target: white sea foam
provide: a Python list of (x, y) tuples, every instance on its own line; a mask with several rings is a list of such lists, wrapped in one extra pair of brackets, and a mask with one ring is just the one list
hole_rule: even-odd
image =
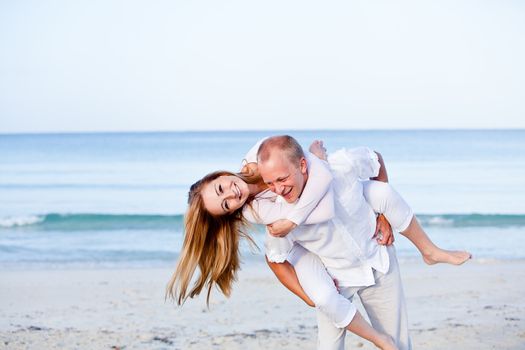
[(42, 216), (31, 215), (27, 216), (19, 216), (0, 218), (0, 227), (7, 228), (15, 227), (20, 226), (26, 226), (36, 224), (42, 222), (45, 218)]
[(428, 219), (428, 224), (433, 225), (451, 225), (453, 224), (453, 220), (451, 219), (447, 219), (440, 216), (436, 216)]

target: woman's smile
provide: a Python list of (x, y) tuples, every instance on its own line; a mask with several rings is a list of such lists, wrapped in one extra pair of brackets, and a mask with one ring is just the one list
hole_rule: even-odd
[(229, 176), (221, 176), (203, 187), (202, 195), (206, 209), (213, 215), (223, 215), (231, 213), (240, 208), (245, 203), (249, 196), (249, 189), (247, 184), (243, 180), (236, 176)]

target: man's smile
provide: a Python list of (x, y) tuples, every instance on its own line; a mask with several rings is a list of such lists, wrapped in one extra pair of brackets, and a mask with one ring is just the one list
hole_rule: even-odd
[(286, 197), (290, 195), (293, 189), (293, 187), (290, 187), (288, 190), (284, 191), (281, 195), (282, 197)]

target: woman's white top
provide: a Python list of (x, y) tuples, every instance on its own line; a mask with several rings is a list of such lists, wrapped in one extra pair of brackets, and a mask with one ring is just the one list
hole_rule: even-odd
[[(313, 224), (327, 221), (334, 216), (333, 195), (333, 191), (331, 188), (333, 177), (327, 163), (310, 153), (305, 153), (305, 157), (307, 161), (308, 180), (300, 197), (291, 207), (289, 211), (279, 219), (287, 219), (293, 222), (297, 225), (306, 224)], [(270, 221), (262, 220), (264, 216), (260, 217), (253, 214), (260, 213), (258, 209), (254, 212), (248, 204), (243, 210), (243, 214), (248, 221), (255, 223), (271, 224), (277, 220)], [(263, 138), (252, 147), (245, 156), (243, 160), (243, 166), (249, 163), (257, 163), (257, 152), (260, 145), (266, 138)], [(263, 198), (273, 200), (284, 201), (283, 198), (268, 190), (258, 194), (253, 202), (255, 205), (258, 200)]]

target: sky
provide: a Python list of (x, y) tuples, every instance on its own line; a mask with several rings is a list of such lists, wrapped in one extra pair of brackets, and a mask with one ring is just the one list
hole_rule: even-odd
[(238, 0), (190, 0), (124, 1), (102, 0), (49, 1), (1, 0), (0, 5), (0, 133), (37, 132), (238, 130), (328, 129), (525, 128), (525, 2), (501, 0), (380, 1)]

